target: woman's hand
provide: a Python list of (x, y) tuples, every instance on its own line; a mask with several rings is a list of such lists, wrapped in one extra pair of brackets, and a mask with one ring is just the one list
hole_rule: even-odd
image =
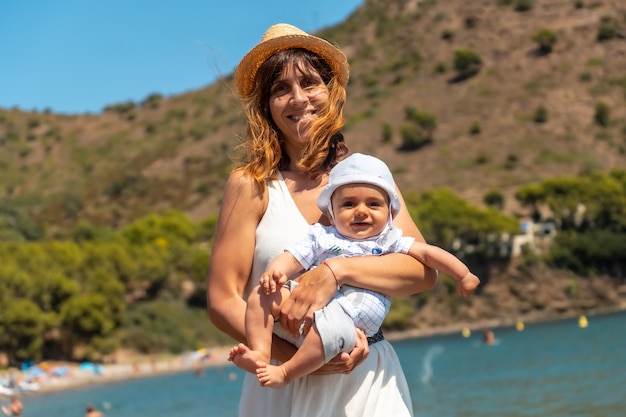
[(337, 374), (338, 373), (348, 374), (369, 356), (369, 348), (366, 335), (359, 329), (356, 329), (357, 336), (354, 348), (349, 354), (344, 352), (341, 353), (319, 369), (313, 373), (319, 375)]
[(317, 267), (301, 275), (298, 279), (299, 284), (294, 289), (288, 299), (283, 302), (280, 314), (280, 322), (283, 327), (296, 337), (299, 333), (304, 322), (303, 333), (308, 332), (313, 320), (313, 313), (322, 308), (331, 300), (337, 290), (337, 284), (329, 268), (321, 267)]

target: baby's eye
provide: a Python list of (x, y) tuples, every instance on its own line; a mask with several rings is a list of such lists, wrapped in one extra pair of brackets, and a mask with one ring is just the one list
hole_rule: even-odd
[(350, 202), (345, 202), (341, 205), (344, 207), (349, 208), (354, 207), (354, 203)]

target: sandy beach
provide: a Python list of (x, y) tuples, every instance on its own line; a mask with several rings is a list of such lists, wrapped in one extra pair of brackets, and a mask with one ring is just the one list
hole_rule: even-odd
[[(44, 369), (45, 373), (34, 377), (28, 373), (14, 368), (0, 371), (0, 378), (8, 380), (12, 376), (18, 383), (22, 381), (33, 381), (38, 389), (21, 391), (21, 395), (62, 390), (67, 390), (94, 384), (108, 383), (186, 371), (197, 372), (206, 367), (221, 366), (228, 364), (227, 355), (230, 347), (205, 348), (206, 354), (196, 355), (192, 352), (180, 355), (172, 355), (155, 357), (149, 356), (126, 356), (118, 363), (113, 364), (97, 365), (98, 372), (94, 372), (94, 368), (84, 369), (79, 363), (59, 362), (43, 362), (35, 366)], [(57, 375), (57, 369), (63, 369), (62, 375)]]

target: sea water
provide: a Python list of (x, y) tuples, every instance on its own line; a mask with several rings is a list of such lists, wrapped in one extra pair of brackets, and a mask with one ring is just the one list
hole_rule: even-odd
[[(411, 392), (415, 414), (419, 417), (467, 417), (471, 416), (526, 417), (566, 417), (574, 416), (597, 417), (626, 417), (626, 311), (607, 315), (587, 316), (588, 327), (580, 327), (578, 318), (538, 324), (527, 324), (522, 332), (513, 327), (494, 329), (496, 340), (493, 345), (484, 345), (479, 331), (464, 337), (461, 333), (393, 342), (404, 369)], [(232, 366), (206, 369), (201, 377), (190, 371), (81, 388), (68, 391), (28, 395), (23, 397), (25, 417), (79, 417), (84, 415), (85, 405), (91, 403), (104, 412), (106, 417), (146, 417), (165, 416), (188, 417), (235, 417), (243, 375), (242, 371)]]

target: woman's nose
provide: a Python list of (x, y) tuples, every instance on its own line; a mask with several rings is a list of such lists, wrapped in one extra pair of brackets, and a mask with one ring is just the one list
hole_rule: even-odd
[(291, 93), (291, 100), (293, 104), (297, 104), (300, 105), (304, 103), (308, 102), (308, 96), (305, 90), (303, 89), (298, 85), (297, 85), (292, 88)]

